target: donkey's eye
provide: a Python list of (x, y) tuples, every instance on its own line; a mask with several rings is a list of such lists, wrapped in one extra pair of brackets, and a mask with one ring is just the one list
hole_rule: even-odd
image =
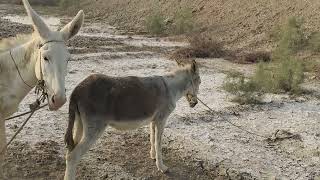
[(50, 60), (46, 57), (44, 57), (45, 62), (46, 61), (48, 61)]

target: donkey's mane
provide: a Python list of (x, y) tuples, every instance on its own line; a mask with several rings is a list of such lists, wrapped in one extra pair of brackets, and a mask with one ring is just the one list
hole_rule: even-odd
[(15, 47), (23, 44), (27, 42), (32, 39), (33, 35), (34, 34), (19, 34), (14, 37), (5, 38), (1, 40), (0, 41), (0, 53), (6, 51)]

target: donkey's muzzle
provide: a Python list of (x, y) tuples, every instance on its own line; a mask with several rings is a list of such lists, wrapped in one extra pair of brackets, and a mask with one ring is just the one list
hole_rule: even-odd
[(197, 101), (193, 102), (190, 102), (189, 104), (191, 108), (195, 107), (198, 103)]

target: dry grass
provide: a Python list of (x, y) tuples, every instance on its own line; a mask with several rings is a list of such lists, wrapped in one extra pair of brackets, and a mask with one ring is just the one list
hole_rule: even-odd
[(190, 46), (178, 49), (171, 54), (170, 59), (179, 60), (179, 59), (198, 58), (218, 58), (222, 57), (226, 55), (226, 51), (223, 46), (222, 43), (216, 41), (203, 35), (194, 35), (188, 38), (188, 40)]
[(259, 51), (255, 52), (252, 52), (243, 54), (239, 53), (237, 56), (237, 63), (249, 64), (261, 62), (270, 62), (271, 60), (271, 53), (266, 51)]

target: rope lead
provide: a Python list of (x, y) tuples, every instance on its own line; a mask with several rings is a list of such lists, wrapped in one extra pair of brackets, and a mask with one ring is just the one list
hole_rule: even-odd
[[(259, 137), (268, 139), (269, 137), (255, 133), (245, 129), (242, 127), (233, 123), (225, 118), (221, 115), (221, 116), (223, 119), (225, 121), (235, 127), (249, 134), (254, 135)], [(216, 115), (214, 113), (214, 110), (211, 108), (205, 103), (201, 100), (202, 99), (197, 98), (199, 102), (203, 104), (209, 111), (212, 115)]]

